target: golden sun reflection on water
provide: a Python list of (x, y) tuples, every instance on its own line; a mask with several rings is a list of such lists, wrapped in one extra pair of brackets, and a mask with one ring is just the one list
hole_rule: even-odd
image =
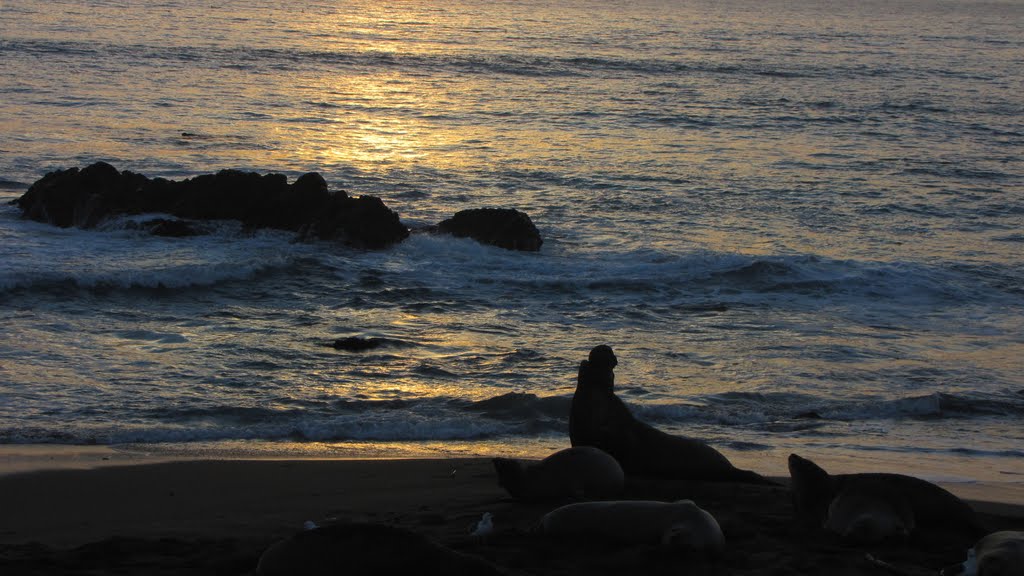
[(349, 76), (335, 73), (318, 79), (306, 89), (306, 96), (319, 111), (313, 118), (294, 118), (276, 128), (288, 143), (283, 148), (299, 158), (310, 159), (318, 166), (350, 166), (366, 173), (399, 169), (411, 169), (425, 163), (436, 166), (456, 167), (463, 164), (462, 156), (450, 152), (462, 148), (469, 132), (452, 131), (430, 118), (431, 110), (437, 110), (429, 87), (415, 79), (391, 73), (366, 76)]

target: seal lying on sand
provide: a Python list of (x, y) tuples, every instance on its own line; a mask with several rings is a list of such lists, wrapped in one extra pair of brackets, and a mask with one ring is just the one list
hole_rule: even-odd
[(969, 550), (967, 559), (964, 563), (945, 568), (941, 571), (941, 576), (1024, 576), (1024, 532), (1018, 531), (1003, 531), (990, 534), (979, 540), (973, 548)]
[(352, 523), (327, 526), (302, 532), (272, 545), (261, 556), (256, 571), (256, 576), (313, 576), (397, 574), (436, 575), (499, 575), (503, 573), (482, 559), (460, 553), (435, 543), (416, 533), (396, 527), (374, 524)]
[(792, 481), (793, 504), (797, 519), (809, 526), (821, 528), (838, 535), (845, 540), (858, 543), (872, 543), (895, 539), (908, 539), (919, 529), (945, 530), (975, 537), (983, 531), (973, 509), (953, 494), (931, 483), (911, 476), (883, 473), (870, 473), (831, 475), (808, 459), (791, 453), (788, 463)]
[(624, 544), (657, 543), (692, 554), (717, 555), (724, 550), (725, 540), (719, 524), (712, 515), (687, 499), (670, 503), (655, 501), (616, 501), (576, 503), (560, 507), (544, 516), (539, 526), (545, 534), (557, 536), (597, 537)]
[(578, 383), (572, 402), (570, 414), (570, 438), (573, 446), (593, 446), (608, 452), (619, 462), (626, 473), (646, 474), (671, 478), (710, 481), (728, 481), (765, 484), (774, 484), (756, 473), (735, 468), (724, 455), (702, 441), (668, 434), (637, 420), (626, 406), (614, 393), (614, 368), (618, 362), (610, 346), (601, 345), (592, 349), (587, 360), (581, 362), (578, 375)]
[(538, 463), (526, 465), (517, 460), (497, 457), (492, 460), (499, 479), (499, 483), (514, 498), (525, 500), (590, 499), (601, 499), (621, 496), (624, 488), (624, 473), (618, 462), (611, 456), (600, 449), (588, 446), (578, 446), (553, 453)]

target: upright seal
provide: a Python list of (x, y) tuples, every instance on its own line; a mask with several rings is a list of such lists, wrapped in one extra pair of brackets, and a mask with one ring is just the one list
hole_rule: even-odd
[(592, 349), (587, 360), (581, 362), (578, 374), (578, 383), (572, 402), (570, 414), (570, 438), (572, 446), (594, 446), (612, 455), (627, 474), (643, 474), (680, 479), (710, 481), (728, 481), (761, 484), (775, 484), (758, 474), (734, 467), (725, 456), (703, 441), (668, 434), (636, 419), (625, 404), (614, 393), (614, 368), (617, 364), (617, 359), (610, 346), (600, 345)]

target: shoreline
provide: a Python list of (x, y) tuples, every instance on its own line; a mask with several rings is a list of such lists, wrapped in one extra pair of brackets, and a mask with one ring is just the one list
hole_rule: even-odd
[[(264, 442), (184, 444), (106, 445), (19, 444), (0, 445), (0, 478), (15, 474), (169, 463), (222, 461), (231, 462), (258, 461), (330, 462), (339, 461), (406, 461), (488, 459), (499, 456), (527, 460), (538, 460), (551, 453), (569, 446), (568, 442), (541, 442), (513, 449), (501, 443), (457, 443), (455, 449), (442, 449), (443, 443), (357, 443), (341, 446), (312, 445), (308, 443), (268, 443)], [(853, 451), (819, 450), (799, 451), (832, 473), (885, 472), (912, 475), (937, 484), (965, 499), (1024, 506), (1024, 467), (1017, 473), (983, 470), (977, 465), (978, 459), (940, 455), (916, 455), (916, 459), (900, 458), (900, 455), (871, 454), (871, 459)], [(787, 458), (789, 451), (781, 448), (755, 452), (720, 449), (737, 467), (753, 470), (772, 478), (788, 479)]]

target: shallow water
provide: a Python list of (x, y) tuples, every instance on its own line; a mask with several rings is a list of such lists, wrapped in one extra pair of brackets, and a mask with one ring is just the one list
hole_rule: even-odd
[[(140, 450), (312, 455), (543, 453), (566, 444), (567, 413), (578, 363), (594, 344), (609, 343), (619, 353), (618, 390), (640, 417), (663, 428), (707, 439), (740, 460), (761, 459), (772, 471), (789, 451), (914, 467), (947, 460), (951, 477), (1024, 480), (1024, 289), (1024, 74), (1024, 5), (1012, 2), (671, 2), (407, 2), (385, 7), (369, 2), (42, 2), (0, 2), (0, 197), (0, 443), (127, 444)], [(366, 252), (218, 223), (211, 235), (176, 240), (143, 236), (115, 220), (99, 230), (63, 230), (23, 220), (8, 202), (48, 170), (101, 160), (151, 176), (180, 178), (230, 167), (287, 174), (320, 171), (334, 188), (380, 196), (411, 226), (434, 223), (465, 207), (517, 207), (531, 214), (546, 240), (540, 254), (513, 253), (463, 240), (417, 235), (388, 251)], [(387, 337), (392, 345), (363, 355), (335, 351), (329, 343), (348, 335)]]

